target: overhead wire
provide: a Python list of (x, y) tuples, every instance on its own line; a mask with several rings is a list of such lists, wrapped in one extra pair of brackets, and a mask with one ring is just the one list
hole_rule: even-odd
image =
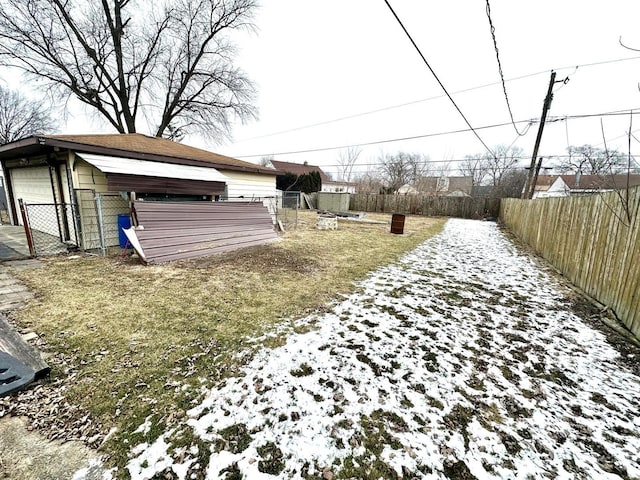
[(496, 157), (494, 153), (486, 144), (471, 124), (459, 107), (431, 66), (415, 41), (391, 5), (388, 0), (383, 0), (416, 50), (431, 73), (456, 109), (467, 125), (487, 151), (494, 157)]
[[(389, 139), (336, 146), (294, 151), (274, 152), (246, 155), (233, 155), (234, 158), (248, 158), (261, 157), (273, 155), (274, 156), (278, 155), (280, 156), (292, 154), (298, 154), (337, 150), (352, 147), (359, 147), (376, 145), (426, 138), (454, 134), (465, 133), (472, 132), (471, 128), (460, 129), (448, 131)], [(506, 122), (487, 126), (475, 127), (475, 130), (480, 130), (505, 126), (510, 125), (510, 122)], [(523, 120), (515, 123), (528, 123), (532, 120)]]
[[(465, 162), (471, 160), (475, 160), (475, 158), (461, 158), (455, 159), (447, 159), (435, 160), (427, 159), (418, 163), (429, 164), (437, 164), (456, 163)], [(572, 156), (568, 154), (547, 154), (542, 156), (549, 160), (556, 159), (569, 158)], [(383, 165), (383, 162), (377, 162), (358, 163), (356, 166), (360, 167), (377, 166)], [(522, 155), (511, 156), (509, 157), (519, 161), (523, 160), (528, 161), (531, 156), (524, 154)], [(337, 168), (341, 166), (338, 164), (323, 164), (322, 169)], [(516, 165), (510, 168), (517, 170), (528, 169), (529, 165)], [(640, 170), (640, 167), (631, 167), (636, 170)]]
[[(438, 99), (447, 96), (442, 94), (421, 99), (362, 112), (295, 127), (235, 141), (236, 144), (285, 134), (338, 122), (400, 108)], [(640, 56), (634, 56), (584, 64), (567, 66), (555, 68), (551, 69), (557, 71), (570, 69), (574, 69), (574, 73), (580, 68), (603, 65), (608, 64), (640, 59)], [(498, 81), (454, 91), (453, 94), (465, 93), (497, 85), (502, 83)], [(509, 82), (516, 81), (548, 73), (549, 69), (509, 78), (504, 81)], [(558, 90), (564, 86), (563, 84)]]
[(491, 9), (489, 0), (486, 0), (486, 12), (489, 23), (490, 28), (490, 32), (492, 37), (500, 77), (505, 100), (511, 121), (514, 129), (519, 136), (523, 136), (526, 134), (519, 131), (514, 121), (514, 117), (507, 92), (505, 81), (496, 38), (495, 29), (491, 15)]
[[(279, 156), (320, 152), (343, 149), (351, 147), (361, 147), (421, 139), (463, 133), (467, 133), (472, 130), (468, 128), (466, 129), (461, 129), (410, 136), (342, 145), (290, 151), (271, 152), (256, 154), (232, 155), (235, 158), (255, 158), (269, 156)], [(548, 117), (546, 122), (551, 123), (561, 121), (566, 121), (570, 119), (578, 119), (595, 117), (628, 115), (629, 109), (607, 112), (591, 114), (567, 115), (559, 117)], [(475, 127), (476, 130), (482, 130), (507, 126), (512, 122), (501, 123)], [(525, 135), (533, 124), (539, 123), (539, 119), (515, 120), (517, 124), (523, 123), (527, 124)]]

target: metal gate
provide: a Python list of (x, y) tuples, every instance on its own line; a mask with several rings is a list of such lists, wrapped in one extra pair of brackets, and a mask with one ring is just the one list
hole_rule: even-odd
[(78, 248), (76, 221), (73, 205), (65, 203), (54, 203), (28, 204), (19, 199), (19, 205), (28, 245), (32, 257), (58, 254), (67, 252)]
[(98, 193), (90, 189), (74, 189), (74, 204), (60, 203), (45, 203), (33, 204), (18, 200), (31, 257), (59, 254), (78, 249), (89, 251), (98, 251), (105, 256), (109, 248), (119, 246), (119, 227), (117, 221), (118, 215), (128, 214), (130, 210), (128, 200), (118, 193)]

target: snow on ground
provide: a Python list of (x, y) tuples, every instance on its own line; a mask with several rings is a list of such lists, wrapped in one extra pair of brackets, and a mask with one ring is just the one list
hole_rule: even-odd
[[(238, 377), (211, 391), (202, 403), (190, 411), (188, 422), (196, 436), (212, 445), (206, 478), (214, 479), (241, 472), (248, 478), (294, 478), (331, 472), (360, 477), (446, 478), (640, 478), (640, 379), (617, 361), (618, 353), (608, 345), (604, 337), (573, 314), (564, 288), (530, 257), (517, 251), (493, 223), (450, 219), (442, 233), (424, 243), (398, 263), (375, 271), (351, 296), (324, 315), (304, 320), (318, 328), (307, 333), (290, 335), (285, 346), (257, 354)], [(181, 479), (195, 460), (182, 452), (179, 466), (170, 458), (166, 433), (152, 445), (140, 445), (128, 467), (133, 479), (148, 478), (170, 465)]]

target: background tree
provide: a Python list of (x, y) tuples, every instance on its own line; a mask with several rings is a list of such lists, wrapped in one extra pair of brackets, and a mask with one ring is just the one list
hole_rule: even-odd
[(501, 177), (500, 183), (492, 188), (492, 196), (502, 198), (508, 197), (513, 198), (520, 198), (526, 182), (528, 174), (526, 169), (512, 168), (514, 169), (507, 170)]
[(473, 186), (486, 185), (492, 187), (492, 195), (500, 197), (509, 196), (519, 196), (526, 180), (526, 172), (517, 165), (523, 158), (523, 150), (519, 147), (499, 145), (493, 148), (494, 156), (487, 152), (485, 153), (467, 156), (459, 168), (463, 175), (473, 177)]
[(356, 162), (362, 151), (360, 147), (351, 146), (344, 149), (339, 152), (338, 161), (338, 174), (341, 181), (349, 182), (351, 181), (353, 169)]
[(96, 112), (120, 133), (134, 133), (146, 119), (146, 128), (157, 136), (179, 138), (189, 133), (201, 133), (217, 140), (230, 135), (231, 118), (247, 119), (255, 114), (251, 102), (254, 95), (253, 85), (233, 63), (234, 49), (227, 35), (234, 30), (248, 27), (257, 0), (148, 0), (144, 2), (129, 0), (103, 0), (94, 2), (87, 0), (1, 0), (0, 5), (0, 64), (17, 68), (61, 98), (75, 97)]
[(300, 191), (306, 193), (311, 193), (320, 191), (322, 187), (322, 183), (320, 173), (316, 171), (313, 171), (307, 174), (297, 175), (293, 173), (289, 172), (276, 176), (276, 189), (283, 191)]
[(54, 123), (49, 109), (42, 100), (38, 101), (29, 99), (23, 95), (18, 91), (6, 89), (0, 86), (0, 144), (4, 144), (30, 135), (50, 133), (55, 132)]
[(267, 166), (272, 160), (276, 160), (275, 159), (274, 155), (267, 155), (262, 157), (261, 156), (259, 163), (262, 166)]
[(352, 179), (355, 184), (356, 192), (361, 193), (365, 193), (370, 194), (375, 193), (379, 193), (384, 189), (383, 183), (381, 179), (379, 171), (372, 171), (370, 170), (363, 173), (356, 174)]
[(488, 174), (488, 165), (485, 156), (481, 154), (477, 154), (475, 155), (467, 155), (458, 167), (462, 175), (468, 177), (472, 177), (472, 185), (475, 187), (483, 184)]
[(560, 160), (559, 169), (562, 173), (568, 173), (600, 175), (606, 175), (623, 173), (627, 171), (628, 167), (628, 162), (627, 155), (617, 150), (610, 150), (598, 148), (591, 145), (583, 145), (581, 146), (570, 146), (567, 150), (569, 155)]
[(495, 188), (501, 186), (504, 180), (506, 182), (505, 174), (516, 168), (518, 164), (523, 157), (523, 150), (519, 147), (512, 146), (508, 147), (504, 145), (498, 145), (492, 149), (496, 156), (491, 156), (488, 152), (484, 155), (487, 171), (487, 175), (491, 185)]
[(393, 155), (389, 154), (381, 156), (378, 160), (381, 179), (388, 193), (395, 193), (402, 186), (406, 184), (413, 184), (423, 175), (427, 169), (428, 157), (423, 154), (400, 152)]
[(443, 160), (436, 163), (435, 161), (433, 164), (433, 170), (435, 175), (439, 177), (449, 177), (451, 174), (453, 168), (450, 160)]

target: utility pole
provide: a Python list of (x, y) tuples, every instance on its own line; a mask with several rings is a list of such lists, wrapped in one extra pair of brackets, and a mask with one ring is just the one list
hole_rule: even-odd
[(535, 187), (537, 183), (538, 178), (542, 163), (543, 158), (541, 156), (538, 160), (535, 170), (532, 182), (532, 186), (530, 188), (530, 193), (528, 199), (532, 198), (534, 193), (535, 193)]
[(535, 181), (536, 160), (546, 119), (547, 115), (553, 96), (552, 90), (555, 83), (556, 72), (552, 70), (547, 93), (544, 101), (541, 118), (532, 156), (526, 184), (521, 198), (526, 199), (530, 199), (534, 193)]

